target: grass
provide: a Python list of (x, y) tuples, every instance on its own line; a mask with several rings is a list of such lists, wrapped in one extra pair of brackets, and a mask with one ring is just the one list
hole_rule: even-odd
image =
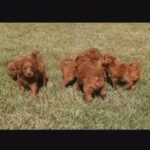
[[(150, 129), (150, 67), (149, 63), (150, 59), (150, 23), (69, 23), (36, 23), (38, 24), (30, 23), (1, 23), (0, 26), (0, 101), (0, 129)], [(107, 97), (106, 101), (102, 101), (101, 98), (95, 98), (93, 102), (89, 104), (85, 104), (82, 93), (77, 91), (74, 86), (61, 90), (58, 85), (62, 80), (59, 64), (59, 59), (65, 56), (75, 57), (80, 52), (91, 47), (95, 47), (100, 49), (102, 53), (110, 53), (116, 56), (126, 63), (134, 59), (139, 60), (142, 64), (142, 80), (137, 84), (137, 88), (134, 94), (122, 88), (118, 88), (122, 96), (117, 95), (117, 92), (108, 85), (107, 88)], [(33, 49), (40, 49), (47, 65), (47, 72), (50, 82), (54, 85), (50, 87), (42, 88), (39, 93), (37, 101), (31, 100), (28, 92), (21, 94), (18, 89), (16, 82), (10, 79), (3, 65), (7, 60), (18, 58), (29, 53)]]

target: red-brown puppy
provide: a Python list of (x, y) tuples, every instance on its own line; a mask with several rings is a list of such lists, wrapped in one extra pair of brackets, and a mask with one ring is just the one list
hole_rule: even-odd
[(19, 73), (17, 75), (17, 79), (20, 90), (24, 90), (23, 91), (26, 89), (31, 90), (31, 95), (34, 99), (35, 98), (38, 92), (39, 88), (38, 82), (39, 80), (37, 74), (37, 70), (35, 66), (34, 61), (31, 59), (22, 59), (24, 60), (20, 61), (20, 66)]
[(75, 74), (76, 64), (74, 59), (68, 58), (64, 58), (66, 59), (62, 59), (60, 62), (60, 65), (63, 76), (63, 80), (64, 79), (62, 83), (60, 85), (61, 88), (63, 88), (69, 85), (74, 83), (76, 79)]
[(120, 63), (116, 58), (108, 54), (104, 55), (105, 64), (107, 69), (109, 75), (110, 73), (113, 84), (114, 87), (117, 88), (117, 83), (119, 83), (121, 81), (125, 81), (127, 84), (127, 89), (135, 89), (136, 82), (137, 83), (140, 79), (140, 73), (141, 67), (140, 63), (136, 62), (132, 62), (128, 64), (124, 63)]
[(21, 90), (25, 90), (26, 89), (31, 90), (31, 95), (34, 99), (37, 95), (40, 87), (42, 87), (44, 84), (46, 87), (48, 79), (46, 76), (45, 64), (44, 63), (40, 54), (36, 52), (32, 52), (31, 55), (23, 57), (20, 61), (18, 68), (19, 68), (19, 71), (17, 75), (17, 79), (19, 87)]
[(76, 60), (78, 62), (77, 65), (76, 70), (77, 84), (78, 88), (82, 87), (84, 94), (84, 98), (86, 102), (88, 102), (92, 101), (92, 100), (94, 93), (98, 91), (98, 92), (101, 96), (104, 99), (106, 96), (106, 90), (105, 77), (105, 73), (104, 68), (103, 68), (101, 59), (100, 58), (95, 66), (91, 61), (88, 60), (88, 59), (84, 61), (83, 60), (84, 57), (80, 57), (82, 58), (81, 62), (79, 56)]

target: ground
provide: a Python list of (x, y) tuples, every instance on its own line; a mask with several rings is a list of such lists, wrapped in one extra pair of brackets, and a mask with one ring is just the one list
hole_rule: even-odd
[[(69, 23), (19, 23), (1, 23), (0, 26), (0, 101), (0, 129), (149, 129), (150, 127), (150, 45), (150, 23)], [(74, 57), (82, 51), (91, 47), (99, 48), (102, 54), (110, 53), (119, 58), (123, 62), (128, 62), (134, 60), (140, 61), (142, 65), (141, 79), (138, 83), (135, 93), (128, 91), (126, 91), (124, 87), (119, 87), (120, 97), (117, 93), (110, 85), (107, 85), (107, 99), (104, 101), (98, 97), (94, 99), (92, 103), (86, 104), (83, 100), (83, 94), (77, 91), (74, 86), (63, 90), (58, 87), (62, 79), (59, 63), (59, 60), (65, 56)], [(38, 49), (42, 54), (47, 65), (47, 72), (50, 83), (48, 87), (44, 87), (40, 90), (37, 101), (33, 101), (30, 97), (28, 91), (21, 95), (16, 83), (7, 75), (6, 68), (3, 66), (6, 61), (18, 58), (23, 55), (29, 54), (34, 49)]]

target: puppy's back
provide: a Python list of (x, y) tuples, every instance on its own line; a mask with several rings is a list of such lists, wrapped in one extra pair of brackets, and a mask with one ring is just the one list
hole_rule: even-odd
[(90, 48), (86, 50), (79, 54), (76, 58), (77, 65), (80, 64), (84, 63), (82, 62), (88, 61), (94, 64), (96, 64), (99, 59), (100, 58), (104, 56), (100, 53), (99, 49), (95, 48)]

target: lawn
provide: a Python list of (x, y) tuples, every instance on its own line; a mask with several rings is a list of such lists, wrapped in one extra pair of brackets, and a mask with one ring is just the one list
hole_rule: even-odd
[[(1, 23), (0, 26), (0, 129), (150, 129), (150, 23)], [(59, 89), (59, 84), (62, 80), (59, 64), (59, 59), (65, 56), (75, 57), (77, 54), (90, 47), (95, 47), (100, 49), (101, 53), (110, 53), (117, 57), (124, 62), (128, 62), (134, 60), (140, 61), (142, 65), (141, 80), (137, 83), (137, 88), (134, 94), (130, 91), (126, 91), (124, 87), (119, 87), (120, 97), (117, 93), (110, 85), (107, 85), (107, 97), (105, 101), (98, 97), (95, 98), (92, 103), (86, 104), (83, 100), (83, 94), (76, 90), (75, 86), (64, 89)], [(51, 86), (44, 87), (40, 90), (37, 101), (31, 99), (28, 92), (22, 93), (18, 90), (17, 83), (12, 80), (7, 74), (5, 67), (2, 65), (7, 61), (28, 54), (33, 49), (37, 49), (41, 51), (47, 65), (47, 72)]]

